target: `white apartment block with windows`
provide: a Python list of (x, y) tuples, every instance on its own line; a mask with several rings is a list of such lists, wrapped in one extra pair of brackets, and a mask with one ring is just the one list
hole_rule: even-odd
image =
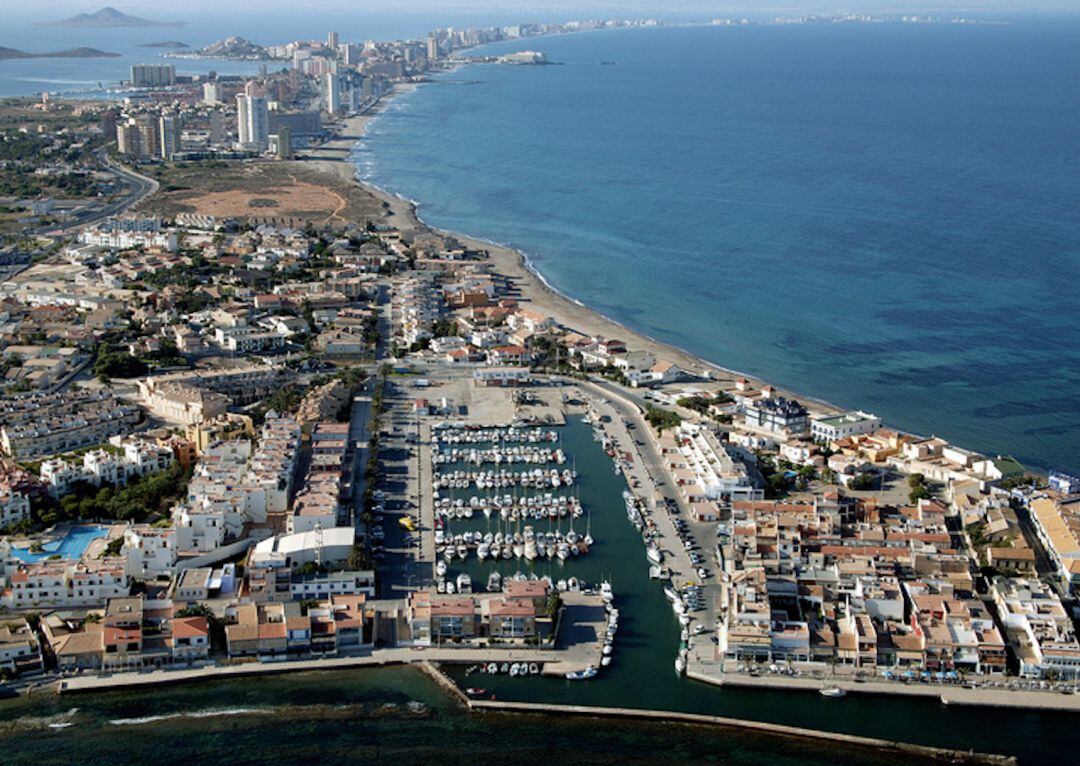
[(48, 606), (60, 608), (69, 607), (88, 607), (104, 605), (109, 599), (128, 595), (130, 588), (130, 579), (125, 572), (123, 561), (115, 557), (90, 561), (50, 560), (19, 565), (17, 569), (9, 578), (9, 586), (4, 597), (6, 605), (14, 609), (34, 608)]
[(129, 526), (125, 531), (122, 552), (125, 558), (125, 571), (128, 576), (139, 579), (149, 579), (172, 574), (177, 558), (177, 541), (178, 533), (175, 528), (161, 528), (143, 524)]

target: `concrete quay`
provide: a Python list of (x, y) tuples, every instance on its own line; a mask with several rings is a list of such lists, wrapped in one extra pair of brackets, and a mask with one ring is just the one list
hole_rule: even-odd
[(315, 658), (252, 661), (223, 665), (84, 675), (61, 679), (56, 683), (59, 694), (193, 682), (199, 680), (318, 670), (336, 670), (387, 665), (430, 663), (478, 665), (484, 663), (535, 663), (542, 666), (542, 675), (561, 676), (568, 672), (600, 666), (607, 619), (602, 599), (597, 595), (581, 593), (565, 593), (564, 610), (554, 647), (459, 645), (381, 648), (353, 654)]
[(960, 685), (946, 685), (865, 680), (858, 681), (840, 676), (817, 678), (796, 677), (774, 674), (751, 675), (743, 673), (724, 673), (717, 664), (692, 663), (687, 672), (687, 678), (723, 687), (816, 692), (825, 687), (837, 687), (853, 695), (894, 695), (938, 700), (942, 705), (959, 706), (972, 706), (1069, 712), (1080, 712), (1080, 695), (1068, 695), (1058, 692), (979, 688), (970, 688)]

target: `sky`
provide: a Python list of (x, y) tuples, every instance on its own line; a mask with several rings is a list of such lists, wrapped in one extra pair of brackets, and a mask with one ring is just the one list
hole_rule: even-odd
[(576, 18), (606, 16), (642, 16), (699, 15), (703, 17), (732, 14), (753, 15), (851, 11), (894, 13), (964, 12), (1019, 13), (1080, 10), (1080, 0), (584, 0), (418, 0), (300, 0), (231, 0), (227, 3), (217, 0), (189, 0), (179, 3), (174, 0), (41, 0), (30, 4), (15, 0), (0, 0), (0, 16), (8, 14), (45, 20), (62, 18), (81, 12), (91, 12), (105, 5), (111, 5), (126, 13), (163, 20), (187, 17), (200, 12), (219, 12), (224, 4), (230, 11), (245, 10), (278, 14), (301, 12), (309, 16), (312, 12), (444, 13), (449, 16), (493, 13), (534, 17), (550, 14), (554, 18)]

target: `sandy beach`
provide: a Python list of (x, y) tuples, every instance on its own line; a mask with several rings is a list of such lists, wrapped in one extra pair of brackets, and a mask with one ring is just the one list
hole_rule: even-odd
[[(349, 160), (356, 143), (362, 139), (367, 126), (390, 99), (413, 91), (423, 84), (399, 84), (394, 91), (367, 113), (345, 119), (341, 128), (332, 139), (312, 150), (297, 153), (298, 160), (359, 186), (383, 202), (387, 212), (386, 223), (405, 233), (432, 232), (456, 239), (471, 249), (487, 251), (494, 272), (507, 280), (511, 287), (510, 295), (522, 304), (549, 315), (563, 326), (591, 336), (623, 339), (632, 349), (647, 351), (659, 360), (666, 360), (695, 375), (711, 378), (725, 388), (730, 387), (736, 378), (743, 377), (759, 385), (765, 381), (705, 360), (685, 350), (643, 335), (558, 292), (530, 267), (524, 254), (513, 248), (479, 239), (458, 232), (444, 231), (423, 222), (414, 203), (361, 181), (356, 176), (356, 165)], [(841, 407), (776, 386), (781, 395), (794, 396), (822, 412), (840, 412)]]

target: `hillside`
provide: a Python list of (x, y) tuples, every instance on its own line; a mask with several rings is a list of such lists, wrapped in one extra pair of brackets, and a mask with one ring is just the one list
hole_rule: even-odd
[(82, 47), (52, 52), (28, 52), (0, 46), (0, 60), (17, 59), (50, 58), (119, 58), (120, 54), (102, 51), (94, 48)]
[(41, 22), (41, 26), (76, 28), (134, 28), (175, 27), (184, 26), (187, 22), (168, 22), (156, 21), (126, 14), (112, 7), (105, 7), (93, 13), (81, 13), (64, 20), (53, 22)]

